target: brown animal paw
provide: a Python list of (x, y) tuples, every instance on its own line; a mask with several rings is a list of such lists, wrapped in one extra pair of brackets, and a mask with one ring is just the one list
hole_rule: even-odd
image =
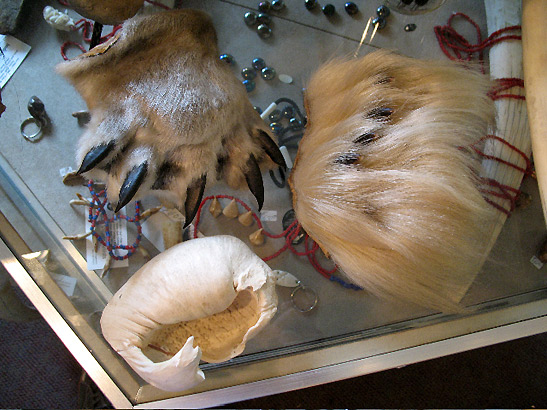
[(206, 185), (223, 178), (231, 187), (237, 188), (246, 183), (262, 208), (264, 194), (260, 166), (286, 165), (282, 155), (268, 133), (267, 127), (248, 99), (244, 86), (219, 59), (215, 31), (208, 15), (194, 10), (178, 10), (129, 19), (119, 35), (76, 59), (59, 65), (57, 70), (74, 85), (87, 103), (92, 118), (79, 142), (76, 157), (80, 172), (106, 182), (109, 199), (119, 210), (133, 198), (152, 193), (184, 210), (187, 224), (191, 222), (201, 201)]

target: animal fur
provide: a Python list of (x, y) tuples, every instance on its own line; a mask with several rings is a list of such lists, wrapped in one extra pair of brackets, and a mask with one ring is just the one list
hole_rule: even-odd
[[(220, 61), (216, 41), (216, 34), (209, 16), (197, 10), (175, 10), (144, 17), (134, 17), (125, 23), (120, 36), (112, 39), (74, 60), (60, 64), (56, 69), (73, 84), (87, 103), (91, 116), (87, 129), (80, 139), (76, 157), (81, 167), (91, 153), (107, 150), (105, 155), (88, 174), (107, 183), (107, 191), (110, 202), (119, 204), (120, 193), (132, 182), (131, 190), (138, 189), (136, 196), (143, 196), (151, 192), (180, 208), (185, 204), (186, 211), (192, 213), (201, 198), (205, 184), (223, 178), (234, 188), (239, 188), (246, 181), (258, 200), (262, 183), (258, 165), (274, 166), (274, 162), (284, 166), (283, 157), (269, 135), (267, 126), (254, 109), (241, 82), (224, 62)], [(144, 170), (144, 178), (139, 172), (139, 166)]]
[(350, 279), (368, 291), (409, 301), (431, 308), (454, 311), (460, 309), (457, 304), (476, 275), (484, 259), (485, 247), (490, 234), (487, 228), (495, 210), (484, 201), (479, 190), (480, 161), (465, 148), (485, 135), (494, 118), (494, 107), (487, 95), (490, 81), (474, 70), (447, 62), (414, 60), (385, 52), (376, 52), (359, 59), (330, 62), (319, 69), (310, 80), (305, 95), (308, 117), (307, 129), (301, 142), (290, 179), (295, 212), (301, 225)]

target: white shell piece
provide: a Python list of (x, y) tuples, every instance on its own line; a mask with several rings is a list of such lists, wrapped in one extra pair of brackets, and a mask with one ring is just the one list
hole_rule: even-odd
[(277, 281), (276, 283), (278, 286), (289, 287), (291, 288), (299, 286), (302, 282), (295, 277), (295, 276), (288, 272), (279, 270), (274, 270), (273, 272), (276, 277), (277, 277)]
[(293, 82), (293, 78), (290, 76), (286, 74), (281, 74), (278, 76), (280, 81), (287, 84), (291, 84)]
[(192, 240), (176, 245), (155, 257), (140, 269), (119, 289), (105, 308), (101, 320), (103, 336), (110, 344), (143, 379), (161, 389), (169, 391), (186, 390), (196, 385), (204, 379), (204, 373), (198, 368), (200, 359), (210, 362), (222, 362), (237, 356), (244, 350), (246, 342), (268, 323), (277, 311), (276, 279), (271, 269), (240, 240), (231, 236), (214, 236)]
[(73, 19), (67, 14), (60, 11), (50, 6), (46, 6), (43, 11), (43, 16), (46, 22), (56, 29), (58, 30), (69, 31), (74, 27), (75, 23)]

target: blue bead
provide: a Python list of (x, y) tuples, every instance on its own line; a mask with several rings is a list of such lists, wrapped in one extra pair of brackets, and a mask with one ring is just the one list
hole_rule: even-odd
[(282, 118), (282, 114), (280, 110), (275, 109), (275, 110), (272, 111), (269, 116), (270, 121), (275, 123), (276, 122), (280, 121)]
[(289, 124), (292, 126), (300, 126), (302, 125), (301, 121), (299, 121), (296, 117), (295, 119), (294, 117), (289, 120)]
[(256, 24), (257, 22), (257, 15), (253, 12), (247, 12), (246, 14), (245, 12), (244, 19), (245, 23), (249, 26), (252, 26)]
[(278, 134), (282, 131), (283, 127), (282, 124), (276, 122), (272, 122), (271, 124), (270, 122), (270, 129), (271, 129), (273, 133)]
[(257, 74), (255, 70), (254, 69), (249, 67), (246, 67), (242, 69), (241, 73), (242, 77), (246, 80), (251, 80), (255, 78), (256, 78)]
[(378, 24), (378, 30), (379, 30), (383, 29), (386, 25), (386, 21), (385, 19), (380, 17), (377, 17), (373, 19), (371, 23), (374, 25)]
[(310, 10), (314, 9), (317, 5), (317, 0), (305, 0), (305, 5), (306, 9)]
[(328, 17), (330, 17), (334, 15), (335, 13), (335, 9), (334, 5), (330, 4), (326, 4), (322, 9), (323, 13)]
[(261, 74), (262, 78), (266, 80), (270, 80), (274, 79), (276, 75), (276, 71), (272, 68), (270, 67), (266, 67), (262, 69)]
[(263, 110), (259, 107), (257, 106), (255, 106), (253, 107), (255, 111), (259, 114), (262, 114)]
[(417, 27), (416, 24), (412, 23), (405, 25), (404, 30), (407, 32), (411, 32), (415, 30), (416, 30)]
[(234, 63), (234, 58), (232, 55), (228, 54), (223, 54), (219, 56), (220, 60), (230, 65)]
[(390, 10), (387, 6), (383, 5), (379, 6), (376, 11), (378, 16), (378, 17), (387, 18), (390, 14)]
[(283, 116), (289, 119), (293, 118), (294, 116), (294, 110), (292, 106), (286, 106), (283, 110)]
[(256, 85), (254, 81), (252, 80), (244, 80), (243, 83), (245, 87), (247, 92), (252, 92), (255, 88)]
[(271, 22), (271, 16), (265, 13), (259, 13), (257, 17), (257, 22), (260, 24), (264, 24), (269, 25)]
[(353, 2), (346, 2), (344, 6), (346, 12), (350, 15), (356, 15), (359, 11), (358, 6)]
[(284, 1), (282, 0), (273, 0), (271, 3), (271, 8), (276, 11), (279, 11), (283, 9), (285, 5)]
[(261, 58), (255, 58), (254, 60), (253, 58), (252, 64), (253, 68), (257, 70), (262, 70), (266, 65), (265, 61)]
[(271, 36), (272, 32), (269, 26), (265, 24), (260, 24), (257, 28), (257, 32), (260, 37), (266, 39), (264, 38), (268, 38)]
[(271, 5), (269, 1), (263, 1), (259, 3), (258, 6), (259, 11), (263, 12), (267, 12), (270, 10), (271, 6)]

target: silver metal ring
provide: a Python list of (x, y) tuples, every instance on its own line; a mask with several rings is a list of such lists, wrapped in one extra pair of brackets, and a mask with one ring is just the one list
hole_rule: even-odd
[[(20, 128), (21, 135), (26, 139), (31, 142), (36, 142), (40, 140), (42, 135), (42, 123), (37, 119), (33, 117), (29, 117), (22, 122)], [(30, 135), (25, 132), (25, 127), (29, 124), (30, 124), (33, 123), (38, 127), (38, 131)]]
[[(295, 309), (303, 313), (308, 312), (315, 308), (317, 304), (318, 300), (318, 296), (316, 292), (311, 288), (299, 284), (291, 293), (291, 300)], [(304, 299), (297, 303), (297, 295), (300, 294), (299, 299)]]

